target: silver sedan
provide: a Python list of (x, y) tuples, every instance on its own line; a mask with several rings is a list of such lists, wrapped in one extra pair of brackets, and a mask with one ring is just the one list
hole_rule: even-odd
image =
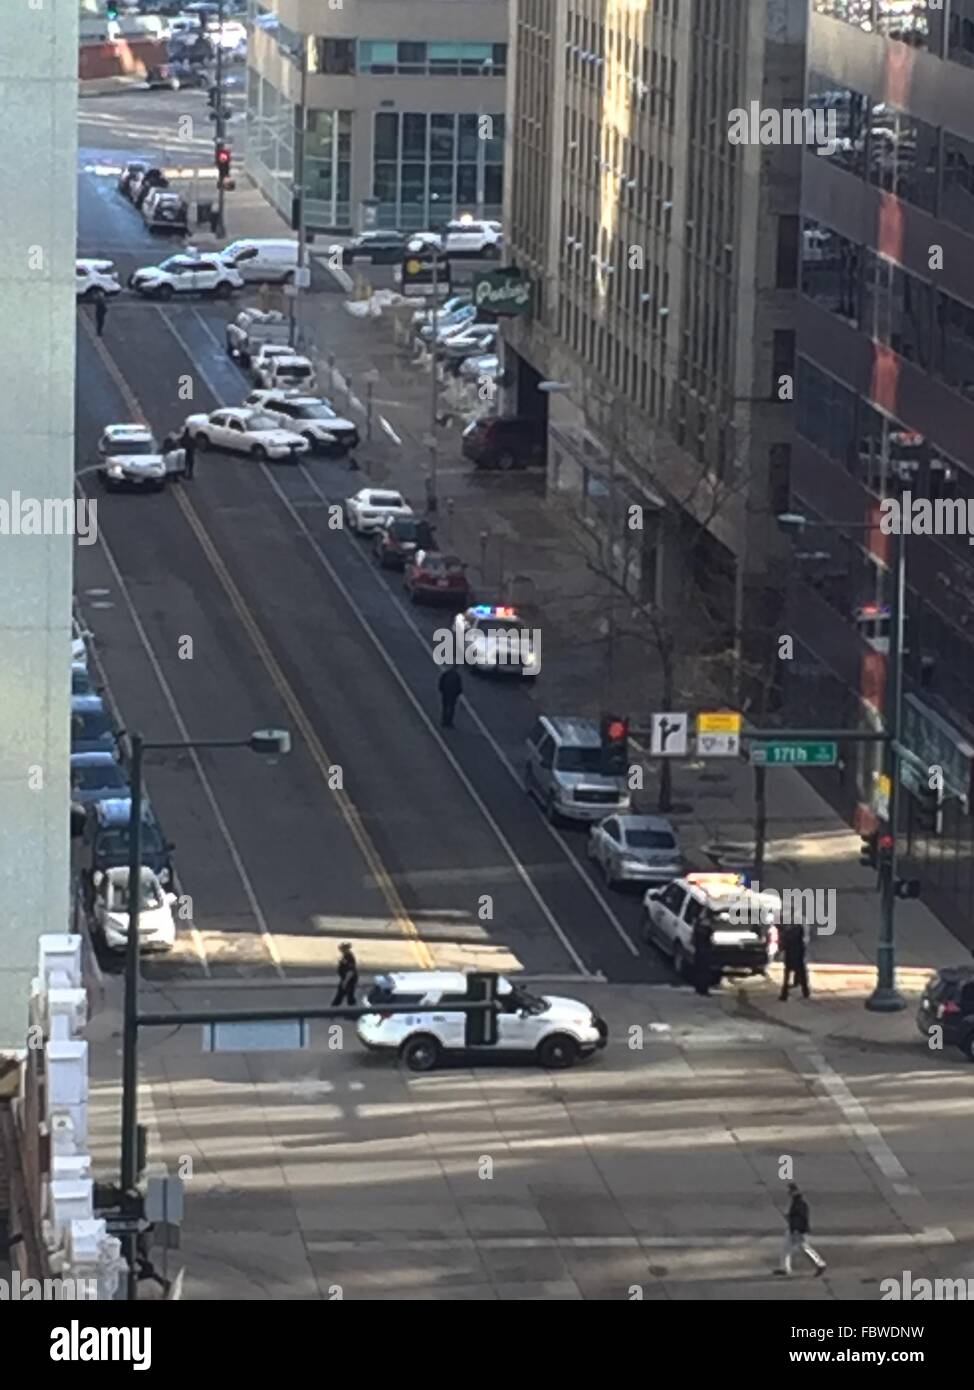
[(591, 827), (588, 849), (590, 857), (601, 866), (607, 887), (616, 887), (628, 882), (649, 883), (663, 883), (679, 877), (683, 871), (684, 862), (673, 827), (665, 817), (651, 815), (628, 814), (611, 816)]

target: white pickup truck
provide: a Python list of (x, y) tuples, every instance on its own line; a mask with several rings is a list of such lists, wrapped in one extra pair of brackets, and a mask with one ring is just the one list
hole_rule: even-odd
[(289, 342), (289, 325), (284, 315), (278, 311), (263, 311), (253, 308), (242, 310), (226, 327), (226, 352), (244, 367), (248, 367), (261, 348), (267, 345), (287, 346)]

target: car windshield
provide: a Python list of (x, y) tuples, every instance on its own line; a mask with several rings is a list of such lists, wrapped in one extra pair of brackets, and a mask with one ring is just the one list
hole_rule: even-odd
[(398, 540), (405, 542), (417, 542), (428, 539), (429, 533), (428, 526), (422, 521), (412, 518), (401, 518), (394, 521), (389, 528), (390, 534)]
[(186, 265), (186, 258), (183, 256), (174, 256), (168, 258), (159, 265), (160, 270), (169, 272), (178, 270)]
[(279, 367), (279, 373), (296, 379), (311, 376), (311, 368), (309, 364), (303, 363), (281, 363)]
[[(143, 879), (140, 903), (140, 909), (149, 910), (161, 907), (164, 902), (164, 897), (156, 880)], [(129, 888), (127, 881), (122, 883), (112, 883), (109, 890), (109, 909), (115, 911), (126, 911), (129, 907)]]
[(124, 773), (119, 764), (106, 762), (102, 764), (72, 767), (71, 778), (72, 784), (77, 790), (86, 791), (101, 790), (112, 791), (122, 789), (127, 785)]
[(558, 751), (556, 764), (559, 771), (574, 773), (590, 773), (597, 774), (602, 772), (602, 756), (600, 747), (564, 747)]
[(293, 407), (292, 410), (295, 418), (310, 420), (321, 419), (328, 419), (334, 417), (334, 412), (321, 403), (316, 402)]
[(76, 711), (72, 716), (72, 739), (99, 739), (112, 734), (112, 726), (106, 710)]
[(628, 846), (641, 849), (667, 850), (676, 849), (676, 843), (673, 835), (669, 832), (640, 828), (626, 829), (625, 840)]
[(134, 440), (117, 439), (108, 441), (108, 453), (112, 456), (148, 456), (158, 453), (158, 447), (155, 440), (136, 439)]
[[(99, 837), (98, 853), (112, 857), (128, 854), (129, 844), (128, 825), (105, 829)], [(141, 836), (141, 848), (144, 855), (160, 855), (164, 853), (164, 846), (157, 828), (151, 823), (143, 822)]]
[(377, 508), (401, 508), (403, 504), (403, 500), (399, 494), (387, 493), (372, 493), (367, 496), (366, 502), (369, 506)]
[(513, 1007), (519, 1010), (523, 1010), (533, 1015), (539, 1015), (547, 1012), (550, 1006), (546, 999), (534, 995), (515, 984), (509, 997)]

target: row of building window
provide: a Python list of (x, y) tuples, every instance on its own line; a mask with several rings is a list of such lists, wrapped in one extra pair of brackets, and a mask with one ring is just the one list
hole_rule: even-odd
[(408, 230), (447, 221), (459, 210), (477, 212), (487, 216), (498, 216), (502, 202), (504, 127), (504, 114), (379, 112), (374, 116), (373, 169), (373, 196), (379, 201), (378, 218), (380, 225), (396, 225)]
[(878, 497), (902, 488), (935, 498), (974, 495), (974, 476), (904, 423), (877, 410), (871, 404), (804, 357), (799, 357), (796, 384), (796, 428), (801, 436), (842, 466)]
[(974, 66), (974, 0), (814, 0), (815, 10), (868, 32), (872, 32), (928, 50), (937, 56)]
[(818, 147), (817, 155), (918, 207), (974, 234), (974, 142), (933, 126), (886, 103), (873, 102), (863, 94), (847, 88), (834, 88), (827, 77), (812, 73), (809, 84), (809, 106), (836, 112), (836, 137), (833, 149)]
[(332, 75), (370, 74), (375, 75), (502, 77), (507, 73), (507, 43), (476, 42), (420, 41), (411, 40), (395, 41), (316, 37), (312, 47), (312, 71)]
[(803, 294), (938, 379), (967, 399), (974, 401), (974, 308), (868, 248), (856, 244), (820, 223), (806, 220), (803, 231), (801, 279)]

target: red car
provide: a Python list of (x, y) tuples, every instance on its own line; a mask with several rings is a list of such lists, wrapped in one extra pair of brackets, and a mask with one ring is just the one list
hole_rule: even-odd
[(407, 560), (404, 572), (404, 588), (408, 592), (413, 603), (425, 602), (449, 604), (458, 609), (468, 607), (470, 591), (464, 566), (458, 557), (434, 551), (418, 551), (411, 559)]

